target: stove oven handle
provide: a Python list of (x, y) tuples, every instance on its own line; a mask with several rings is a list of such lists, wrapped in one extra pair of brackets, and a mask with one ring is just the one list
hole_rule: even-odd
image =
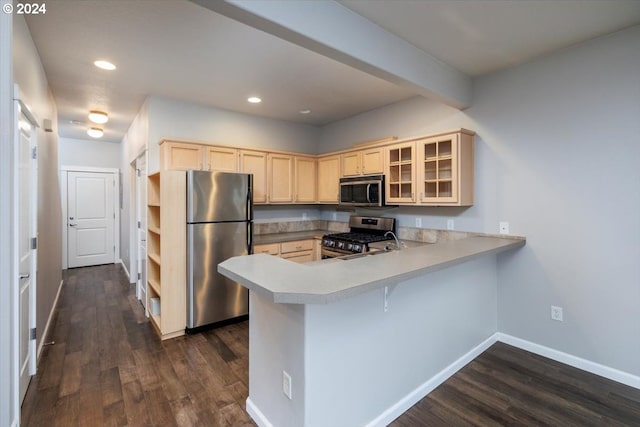
[(368, 184), (367, 185), (366, 194), (367, 202), (370, 203), (371, 203), (370, 196), (370, 191), (371, 183), (370, 183)]

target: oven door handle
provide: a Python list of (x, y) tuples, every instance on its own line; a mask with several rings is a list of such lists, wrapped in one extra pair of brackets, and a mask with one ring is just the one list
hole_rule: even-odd
[(366, 194), (367, 202), (370, 203), (371, 203), (370, 196), (370, 191), (371, 183), (370, 183), (368, 184), (367, 185)]

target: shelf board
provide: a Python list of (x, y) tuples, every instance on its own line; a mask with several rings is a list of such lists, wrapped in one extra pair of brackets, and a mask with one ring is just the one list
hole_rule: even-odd
[(152, 323), (159, 333), (160, 335), (161, 333), (161, 319), (160, 315), (154, 315), (149, 312), (149, 317), (152, 321)]
[(152, 226), (148, 226), (148, 231), (154, 234), (159, 235), (160, 235), (160, 228)]
[(157, 203), (153, 202), (149, 202), (148, 205), (148, 207), (160, 207), (160, 203), (159, 202)]
[(160, 256), (158, 254), (150, 253), (148, 255), (149, 259), (150, 259), (159, 266), (160, 266), (161, 262), (160, 260)]
[(159, 282), (153, 279), (148, 279), (148, 283), (151, 287), (158, 295), (159, 297), (161, 294), (161, 286)]

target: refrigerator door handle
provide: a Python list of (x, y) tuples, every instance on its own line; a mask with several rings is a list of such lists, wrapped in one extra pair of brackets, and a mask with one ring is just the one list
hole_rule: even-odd
[(252, 212), (252, 183), (250, 179), (249, 181), (250, 185), (249, 185), (247, 193), (246, 211), (246, 219), (250, 221), (253, 219)]
[(251, 221), (247, 221), (247, 254), (252, 254), (253, 252), (252, 233), (253, 235), (252, 225), (253, 225)]

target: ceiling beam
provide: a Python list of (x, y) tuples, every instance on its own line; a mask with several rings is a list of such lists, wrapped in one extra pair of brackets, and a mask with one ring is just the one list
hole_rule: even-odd
[(469, 107), (471, 99), (471, 78), (416, 47), (335, 1), (301, 1), (279, 0), (262, 1), (246, 0), (191, 0), (192, 2), (225, 16), (377, 77), (393, 83), (426, 97), (434, 99), (459, 109)]

